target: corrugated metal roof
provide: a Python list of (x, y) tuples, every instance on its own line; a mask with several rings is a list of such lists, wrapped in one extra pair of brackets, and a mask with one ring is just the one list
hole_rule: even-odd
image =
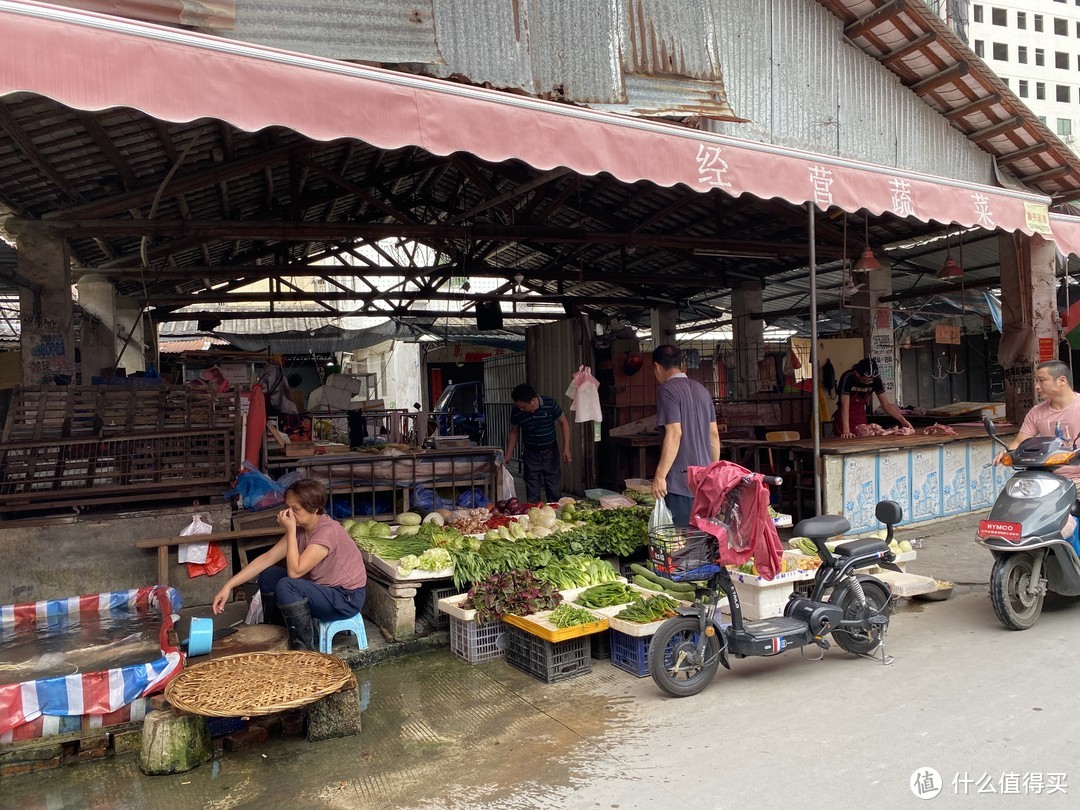
[(235, 5), (233, 0), (51, 0), (51, 4), (149, 22), (194, 26), (212, 26), (224, 29), (230, 28), (234, 20)]
[(443, 63), (436, 42), (432, 0), (315, 0), (299, 3), (288, 0), (236, 0), (235, 23), (229, 28), (213, 27), (210, 33), (247, 42), (336, 59), (393, 63), (409, 62), (435, 64)]

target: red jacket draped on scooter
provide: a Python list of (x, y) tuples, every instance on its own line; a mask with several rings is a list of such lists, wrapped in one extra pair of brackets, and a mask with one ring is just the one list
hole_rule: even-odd
[[(781, 571), (782, 547), (774, 524), (768, 510), (770, 500), (768, 488), (759, 478), (749, 484), (742, 484), (743, 477), (751, 473), (744, 468), (728, 461), (717, 461), (705, 467), (687, 467), (689, 486), (695, 493), (690, 520), (691, 525), (716, 537), (719, 545), (720, 563), (724, 565), (740, 564), (753, 557), (758, 573), (766, 579), (772, 579)], [(725, 513), (729, 516), (727, 523), (713, 523), (712, 519)], [(728, 497), (737, 499), (733, 507), (725, 508)]]

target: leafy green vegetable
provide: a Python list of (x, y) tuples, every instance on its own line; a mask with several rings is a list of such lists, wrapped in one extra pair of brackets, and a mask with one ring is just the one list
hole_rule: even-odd
[(474, 585), (463, 602), (463, 607), (477, 610), (477, 623), (483, 624), (494, 619), (500, 619), (508, 613), (524, 616), (540, 611), (556, 607), (561, 601), (561, 595), (548, 583), (539, 581), (530, 571), (521, 569), (493, 575)]
[(560, 604), (550, 615), (549, 619), (557, 628), (562, 628), (592, 623), (598, 621), (597, 617), (588, 611), (568, 604)]

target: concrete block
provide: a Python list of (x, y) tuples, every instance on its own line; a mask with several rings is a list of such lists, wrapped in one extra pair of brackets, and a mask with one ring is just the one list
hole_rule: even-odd
[(332, 694), (312, 704), (309, 710), (308, 737), (310, 741), (318, 741), (356, 735), (361, 732), (361, 715), (359, 689), (355, 687)]
[(189, 714), (179, 715), (171, 711), (152, 711), (145, 716), (139, 763), (141, 770), (148, 775), (155, 775), (185, 772), (209, 760), (212, 755), (211, 740), (204, 717)]
[(391, 594), (390, 586), (368, 579), (363, 613), (397, 640), (411, 639), (415, 634), (416, 611), (413, 598), (399, 598)]

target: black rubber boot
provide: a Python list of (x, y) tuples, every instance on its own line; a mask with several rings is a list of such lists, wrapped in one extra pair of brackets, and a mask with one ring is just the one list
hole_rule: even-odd
[(314, 637), (314, 630), (315, 624), (309, 609), (309, 604), (307, 598), (300, 601), (279, 606), (290, 635), (288, 645), (291, 650), (301, 650), (316, 651), (318, 647)]
[(285, 626), (285, 621), (278, 604), (276, 594), (264, 591), (260, 591), (263, 609), (263, 623), (281, 626)]

